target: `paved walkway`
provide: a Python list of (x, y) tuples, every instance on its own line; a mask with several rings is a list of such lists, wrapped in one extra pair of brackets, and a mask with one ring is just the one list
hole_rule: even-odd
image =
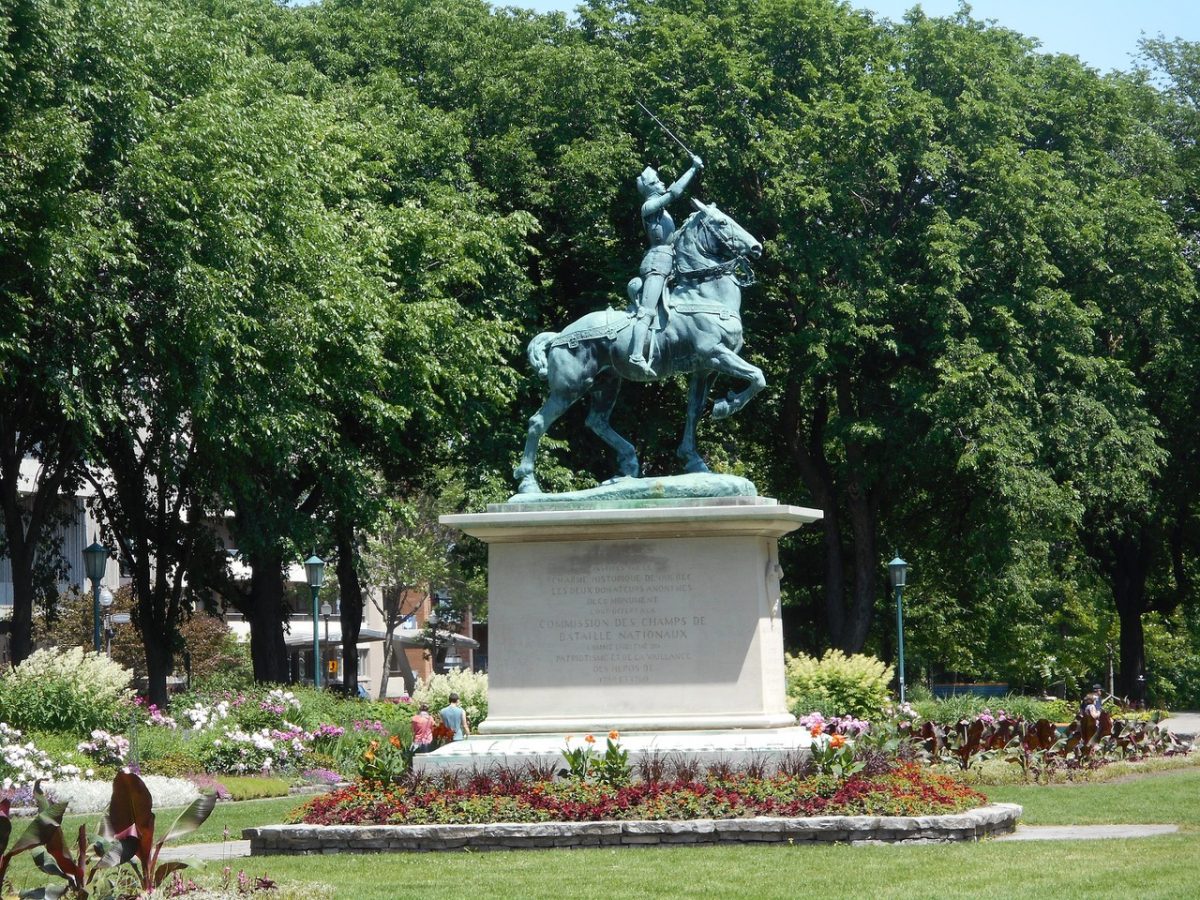
[(1038, 826), (1018, 825), (1016, 831), (1010, 834), (997, 836), (992, 840), (1003, 841), (1059, 840), (1087, 840), (1150, 837), (1178, 832), (1180, 826), (1172, 824), (1161, 824), (1157, 825), (1100, 825), (1078, 826)]
[(1200, 734), (1200, 712), (1176, 712), (1158, 724), (1182, 738), (1194, 738)]
[[(1003, 841), (1120, 839), (1156, 836), (1178, 832), (1179, 826), (1171, 823), (1150, 825), (1035, 826), (1019, 825), (1014, 833), (996, 836), (990, 840)], [(163, 848), (161, 860), (197, 860), (215, 862), (250, 857), (250, 842), (246, 840), (231, 840), (223, 843), (204, 843)]]
[(223, 843), (200, 843), (188, 845), (170, 846), (164, 847), (160, 857), (161, 861), (176, 860), (186, 860), (219, 861), (250, 856), (250, 840), (230, 840)]

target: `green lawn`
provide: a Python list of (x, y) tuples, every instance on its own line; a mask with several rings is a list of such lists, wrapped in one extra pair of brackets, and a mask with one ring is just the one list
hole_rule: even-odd
[(994, 801), (1020, 803), (1024, 808), (1023, 823), (1033, 825), (1154, 823), (1176, 823), (1187, 829), (1200, 828), (1200, 768), (1188, 768), (1116, 783), (1050, 786), (1011, 785), (978, 788)]
[[(1023, 804), (1026, 824), (1179, 823), (1189, 830), (1178, 835), (1134, 840), (891, 846), (750, 846), (323, 857), (273, 857), (231, 860), (233, 867), (287, 882), (332, 885), (331, 896), (386, 900), (406, 896), (491, 898), (534, 897), (575, 898), (672, 897), (789, 898), (810, 891), (831, 897), (1007, 897), (1040, 894), (1061, 898), (1135, 894), (1140, 898), (1189, 896), (1200, 880), (1200, 769), (1187, 769), (1125, 782), (1056, 787), (1006, 786), (983, 789), (993, 800)], [(235, 838), (244, 826), (279, 822), (299, 801), (288, 799), (219, 804), (208, 824), (189, 840), (218, 841), (226, 824)], [(15, 871), (22, 886), (44, 882), (25, 864)], [(216, 878), (221, 863), (210, 863), (205, 872)]]
[(1123, 895), (1144, 898), (1193, 896), (1200, 881), (1200, 834), (1125, 841), (902, 846), (753, 846), (439, 854), (368, 857), (267, 857), (239, 861), (237, 867), (278, 879), (336, 885), (335, 896), (367, 900), (392, 900), (399, 897), (552, 898), (738, 898), (795, 898), (799, 896), (892, 898), (959, 897), (1005, 898), (1019, 897), (1088, 898)]

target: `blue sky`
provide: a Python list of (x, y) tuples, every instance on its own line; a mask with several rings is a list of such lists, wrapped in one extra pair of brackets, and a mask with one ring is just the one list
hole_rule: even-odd
[[(995, 19), (998, 24), (1038, 39), (1045, 51), (1077, 55), (1086, 63), (1102, 71), (1114, 68), (1128, 69), (1139, 38), (1142, 34), (1200, 41), (1200, 0), (977, 0), (971, 4), (973, 16), (980, 19)], [(853, 0), (853, 6), (872, 10), (887, 18), (900, 19), (914, 4), (913, 0)], [(522, 6), (543, 11), (556, 10), (570, 12), (578, 4), (573, 0), (491, 0), (496, 5)], [(928, 15), (945, 15), (957, 9), (959, 0), (925, 0), (920, 4)]]

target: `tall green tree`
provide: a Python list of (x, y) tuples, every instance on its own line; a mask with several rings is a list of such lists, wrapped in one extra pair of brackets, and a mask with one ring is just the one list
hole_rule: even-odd
[(139, 34), (137, 5), (16, 0), (0, 9), (0, 197), (0, 396), (0, 544), (10, 563), (13, 588), (11, 655), (17, 663), (31, 652), (31, 619), (36, 600), (52, 601), (62, 564), (52, 536), (66, 514), (74, 515), (74, 496), (83, 460), (94, 434), (96, 413), (86, 388), (114, 358), (115, 348), (104, 337), (119, 316), (119, 308), (102, 297), (122, 241), (106, 197), (143, 119), (144, 79), (134, 53)]

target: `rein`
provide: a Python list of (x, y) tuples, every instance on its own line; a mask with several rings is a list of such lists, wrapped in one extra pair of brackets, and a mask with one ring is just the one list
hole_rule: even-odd
[(744, 288), (754, 285), (756, 281), (755, 275), (745, 256), (740, 255), (731, 260), (705, 268), (690, 270), (675, 269), (674, 274), (677, 279), (703, 283), (727, 276), (731, 277), (739, 287)]

